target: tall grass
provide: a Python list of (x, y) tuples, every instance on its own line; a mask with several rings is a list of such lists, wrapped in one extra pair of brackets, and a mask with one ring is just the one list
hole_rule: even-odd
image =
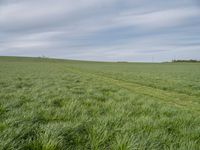
[[(199, 82), (199, 66), (196, 64), (187, 65), (175, 64), (124, 64), (66, 61), (39, 59), (5, 58), (0, 58), (0, 149), (5, 150), (44, 150), (89, 149), (96, 150), (100, 149), (127, 150), (137, 149), (140, 150), (148, 149), (149, 150), (159, 149), (200, 150), (200, 120), (198, 88), (194, 90), (192, 86), (196, 86), (195, 81)], [(176, 99), (174, 100), (169, 97), (163, 97), (162, 93), (173, 93)], [(157, 93), (157, 97), (152, 96), (151, 92), (157, 90), (161, 93)], [(159, 78), (156, 84), (162, 84), (158, 86), (149, 85)], [(174, 90), (178, 84), (183, 85), (180, 90)], [(189, 75), (190, 67), (196, 70)], [(135, 76), (135, 71), (139, 73), (141, 77)], [(170, 81), (162, 85), (167, 78)], [(187, 86), (186, 81), (190, 83), (191, 87)], [(163, 85), (170, 89), (162, 89)], [(190, 91), (184, 94), (183, 90)], [(153, 75), (149, 78), (148, 73)], [(179, 75), (180, 80), (176, 81)], [(187, 76), (182, 77), (182, 73)], [(183, 97), (185, 100), (178, 99)], [(170, 65), (172, 65), (170, 74)], [(145, 80), (149, 82), (144, 84)], [(163, 69), (165, 66), (167, 70)]]

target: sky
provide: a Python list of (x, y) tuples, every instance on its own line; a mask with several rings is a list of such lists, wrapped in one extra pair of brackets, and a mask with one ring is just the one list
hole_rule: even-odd
[(55, 58), (59, 58), (81, 60), (110, 61), (156, 62), (169, 61), (173, 59), (200, 59), (200, 0), (0, 0), (0, 56), (24, 56), (39, 57), (43, 56)]

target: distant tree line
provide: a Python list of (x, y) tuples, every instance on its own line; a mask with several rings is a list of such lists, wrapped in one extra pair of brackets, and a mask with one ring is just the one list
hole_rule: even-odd
[(38, 58), (42, 59), (46, 59), (50, 58), (44, 55), (40, 56)]
[(188, 59), (190, 60), (173, 60), (171, 61), (176, 63), (177, 62), (200, 62), (200, 60)]

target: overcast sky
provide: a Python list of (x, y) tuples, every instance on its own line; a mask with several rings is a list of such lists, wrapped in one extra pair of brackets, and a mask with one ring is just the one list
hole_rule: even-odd
[(0, 56), (42, 56), (71, 59), (106, 61), (168, 61), (172, 59), (200, 59), (200, 4), (199, 0), (0, 0)]

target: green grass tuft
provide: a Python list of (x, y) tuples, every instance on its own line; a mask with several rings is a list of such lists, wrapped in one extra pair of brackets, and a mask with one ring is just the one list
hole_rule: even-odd
[(82, 150), (86, 149), (97, 150), (107, 149), (116, 150), (158, 150), (162, 149), (171, 150), (200, 150), (200, 65), (197, 63), (170, 63), (156, 64), (134, 63), (107, 63), (91, 62), (28, 58), (0, 57), (0, 150)]

